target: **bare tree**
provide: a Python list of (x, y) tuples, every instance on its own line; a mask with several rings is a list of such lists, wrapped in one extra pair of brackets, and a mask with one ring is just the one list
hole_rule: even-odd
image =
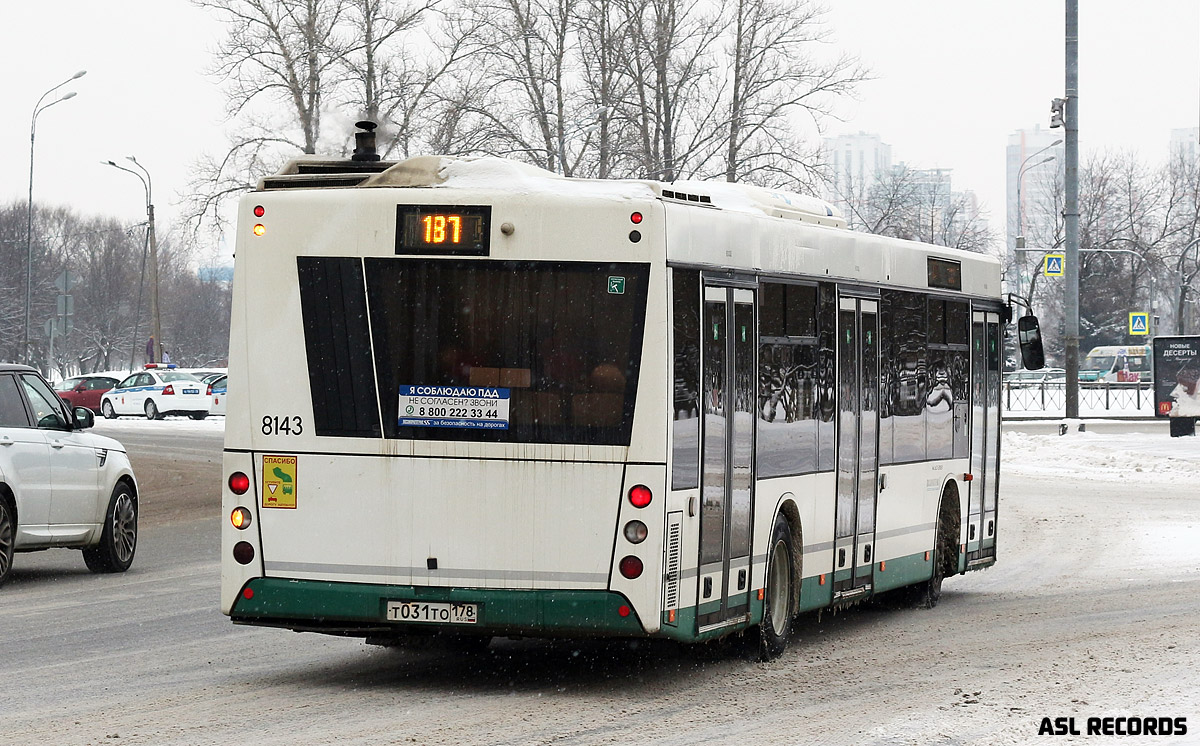
[(1179, 153), (1172, 158), (1167, 167), (1167, 177), (1171, 184), (1171, 193), (1178, 196), (1178, 206), (1171, 215), (1175, 231), (1162, 254), (1165, 270), (1164, 287), (1173, 288), (1173, 304), (1176, 334), (1194, 333), (1197, 327), (1195, 308), (1197, 301), (1197, 292), (1194, 285), (1200, 274), (1200, 163)]
[(733, 31), (724, 172), (726, 181), (753, 181), (811, 185), (819, 178), (816, 148), (804, 148), (795, 135), (795, 116), (802, 115), (818, 127), (830, 114), (833, 101), (852, 92), (856, 84), (867, 78), (864, 69), (848, 54), (822, 60), (819, 49), (829, 38), (822, 20), (824, 11), (811, 0), (732, 0)]
[(944, 170), (920, 170), (901, 164), (887, 171), (880, 171), (869, 185), (857, 184), (849, 175), (839, 182), (844, 184), (845, 193), (839, 195), (847, 208), (847, 223), (853, 229), (985, 254), (993, 250), (995, 241), (984, 214), (970, 192), (952, 192), (949, 172)]
[(892, 169), (876, 173), (872, 180), (861, 180), (848, 173), (838, 183), (843, 185), (838, 196), (845, 206), (847, 223), (850, 228), (876, 234), (898, 235), (907, 230), (904, 226), (908, 223), (913, 206), (919, 200), (916, 172), (902, 164)]
[(346, 50), (333, 32), (347, 12), (348, 0), (192, 0), (197, 6), (213, 11), (224, 20), (229, 33), (219, 48), (213, 72), (226, 80), (227, 113), (238, 126), (223, 157), (203, 159), (197, 163), (191, 191), (189, 217), (197, 223), (205, 219), (220, 219), (219, 209), (224, 200), (251, 187), (255, 179), (276, 167), (286, 156), (297, 153), (316, 154), (321, 137), (322, 106), (332, 102), (339, 62), (345, 58)]
[(347, 37), (342, 65), (343, 102), (362, 118), (379, 123), (379, 145), (382, 157), (409, 157), (445, 124), (439, 114), (444, 108), (430, 103), (445, 100), (444, 85), (473, 53), (479, 29), (457, 19), (449, 29), (439, 22), (444, 18), (438, 11), (446, 0), (416, 0), (412, 3), (392, 0), (348, 0), (350, 5), (341, 34)]
[(622, 106), (622, 114), (634, 124), (637, 135), (638, 176), (661, 179), (667, 181), (700, 175), (720, 145), (723, 135), (721, 125), (724, 115), (719, 104), (722, 94), (721, 81), (716, 73), (718, 56), (717, 43), (729, 23), (718, 7), (675, 0), (622, 0), (622, 12), (627, 21), (630, 49), (623, 72), (630, 84), (630, 91)]
[[(139, 310), (139, 286), (144, 283), (145, 224), (129, 225), (111, 218), (84, 216), (66, 207), (46, 207), (35, 204), (35, 253), (30, 338), (34, 364), (48, 370), (52, 367), (64, 376), (126, 368), (144, 346), (149, 331), (145, 297)], [(206, 352), (213, 357), (224, 357), (226, 353), (229, 287), (203, 296), (194, 288), (199, 280), (192, 266), (191, 253), (169, 238), (162, 243), (165, 275), (161, 278), (167, 339), (171, 341), (173, 354), (175, 343), (205, 333)], [(24, 252), (0, 251), (0, 288), (7, 288), (20, 279), (20, 292), (0, 292), (0, 359), (20, 360), (24, 318)], [(68, 270), (75, 281), (69, 292), (73, 301), (72, 328), (55, 332), (52, 362), (44, 324), (58, 315), (57, 298), (61, 293), (54, 280)], [(26, 208), (23, 202), (0, 206), (0, 241), (7, 241), (18, 224), (23, 247)], [(182, 304), (189, 305), (186, 313), (173, 310)], [(20, 271), (8, 271), (11, 264), (20, 264)]]
[(573, 25), (576, 0), (467, 0), (463, 5), (463, 16), (479, 31), (474, 59), (482, 66), (492, 83), (485, 97), (475, 101), (463, 102), (489, 133), (490, 153), (501, 155), (515, 155), (548, 170), (569, 174), (569, 160), (564, 156), (576, 99), (568, 68), (574, 61), (574, 42)]
[(630, 96), (631, 83), (628, 77), (622, 75), (623, 63), (632, 52), (629, 33), (629, 19), (621, 14), (622, 0), (580, 0), (577, 23), (583, 82), (592, 121), (583, 124), (581, 129), (589, 135), (579, 150), (582, 160), (573, 168), (575, 172), (601, 178), (610, 178), (617, 174), (637, 173), (636, 165), (630, 161), (632, 128), (628, 119), (621, 116), (620, 104)]

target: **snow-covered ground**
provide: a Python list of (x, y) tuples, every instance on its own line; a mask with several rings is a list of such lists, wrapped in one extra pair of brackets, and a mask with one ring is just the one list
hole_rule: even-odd
[(1171, 438), (1165, 428), (1160, 432), (1102, 433), (1078, 430), (1079, 421), (1064, 421), (1069, 427), (1066, 435), (1043, 435), (1009, 431), (1004, 433), (1001, 453), (1003, 470), (1010, 474), (1086, 480), (1126, 481), (1130, 483), (1162, 485), (1173, 484), (1183, 487), (1200, 481), (1200, 437)]
[(149, 421), (143, 417), (124, 417), (109, 419), (98, 416), (95, 421), (94, 432), (116, 438), (120, 433), (162, 433), (165, 437), (172, 433), (202, 433), (225, 432), (225, 416), (216, 415), (197, 421), (186, 417), (170, 416), (160, 420)]
[[(1200, 482), (1200, 437), (1171, 438), (1165, 427), (1154, 427), (1142, 432), (1115, 433), (1086, 430), (1103, 422), (1114, 423), (1119, 421), (1084, 420), (1085, 432), (1079, 432), (1080, 421), (1060, 420), (1068, 425), (1068, 434), (1031, 434), (1010, 429), (1004, 431), (1002, 447), (1003, 468), (1007, 473), (1034, 476), (1070, 477), (1161, 484), (1178, 483), (1185, 478)], [(172, 434), (212, 434), (225, 432), (225, 417), (211, 416), (202, 421), (173, 417), (155, 421), (132, 417), (109, 420), (97, 418), (95, 432), (117, 438), (128, 433), (151, 433), (168, 437)], [(1013, 428), (1020, 427), (1015, 423), (1008, 423)]]

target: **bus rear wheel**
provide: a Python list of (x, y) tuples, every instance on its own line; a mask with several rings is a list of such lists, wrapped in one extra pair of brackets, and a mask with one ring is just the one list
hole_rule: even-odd
[(947, 575), (952, 574), (957, 566), (957, 539), (959, 532), (959, 522), (956, 507), (958, 503), (958, 494), (952, 487), (948, 487), (943, 497), (939, 512), (938, 524), (935, 543), (932, 556), (933, 565), (931, 578), (925, 582), (911, 587), (910, 602), (915, 606), (932, 609), (939, 604), (943, 580)]
[(793, 627), (792, 599), (794, 595), (794, 544), (789, 524), (783, 516), (778, 515), (773, 528), (769, 545), (763, 618), (759, 628), (759, 655), (762, 660), (771, 660), (781, 655), (788, 643)]

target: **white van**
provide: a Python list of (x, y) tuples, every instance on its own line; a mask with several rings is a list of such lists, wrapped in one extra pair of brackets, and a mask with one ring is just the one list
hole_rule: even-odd
[(1079, 380), (1086, 382), (1092, 381), (1101, 382), (1134, 382), (1151, 380), (1151, 347), (1147, 345), (1135, 345), (1131, 346), (1098, 346), (1093, 348), (1079, 365)]

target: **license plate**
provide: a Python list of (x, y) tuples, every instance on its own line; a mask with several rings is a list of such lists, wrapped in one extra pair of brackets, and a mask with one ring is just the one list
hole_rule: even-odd
[(404, 602), (390, 601), (387, 607), (387, 617), (388, 621), (434, 623), (465, 624), (476, 624), (478, 620), (478, 609), (475, 603), (415, 602)]
[(186, 395), (194, 395), (199, 393), (199, 389), (183, 389), (182, 393)]

